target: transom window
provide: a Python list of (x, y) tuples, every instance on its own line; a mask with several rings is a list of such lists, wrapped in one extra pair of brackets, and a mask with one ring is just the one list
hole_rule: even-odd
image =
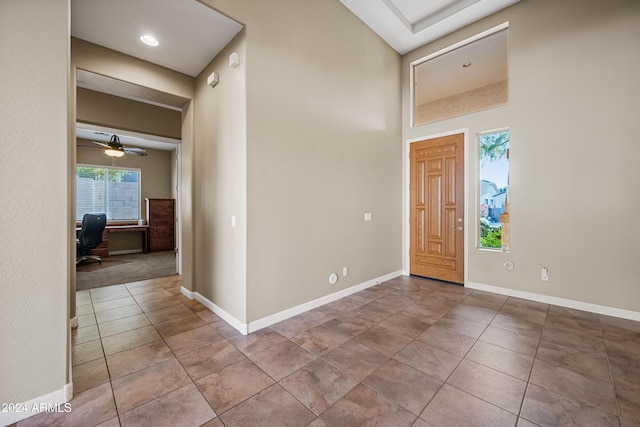
[(141, 208), (141, 192), (140, 188), (141, 174), (140, 169), (118, 168), (104, 166), (80, 165), (76, 166), (76, 221), (81, 221), (85, 213), (105, 212), (108, 221), (131, 220), (136, 220), (140, 218)]

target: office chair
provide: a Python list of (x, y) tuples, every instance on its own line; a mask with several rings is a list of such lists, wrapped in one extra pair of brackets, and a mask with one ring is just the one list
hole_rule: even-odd
[(83, 215), (82, 226), (77, 239), (77, 254), (76, 265), (85, 262), (98, 261), (101, 265), (101, 258), (98, 256), (90, 255), (91, 249), (93, 249), (100, 245), (102, 241), (102, 236), (106, 223), (106, 214), (102, 213), (88, 213)]

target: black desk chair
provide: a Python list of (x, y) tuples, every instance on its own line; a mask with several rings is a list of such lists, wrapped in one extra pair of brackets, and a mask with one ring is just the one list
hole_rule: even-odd
[(85, 262), (98, 261), (101, 265), (101, 258), (98, 256), (90, 255), (91, 249), (93, 249), (100, 245), (102, 241), (102, 236), (106, 223), (106, 214), (102, 213), (88, 213), (83, 216), (82, 226), (77, 239), (77, 254), (76, 265)]

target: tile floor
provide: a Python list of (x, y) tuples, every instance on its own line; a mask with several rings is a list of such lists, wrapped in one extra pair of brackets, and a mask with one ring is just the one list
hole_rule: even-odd
[(640, 323), (482, 292), (429, 280), (410, 277), (399, 277), (244, 337), (197, 302), (180, 295), (180, 278), (176, 276), (78, 292), (79, 328), (73, 332), (73, 376), (75, 396), (70, 414), (40, 414), (21, 422), (17, 426), (326, 426), (535, 426), (640, 426)]

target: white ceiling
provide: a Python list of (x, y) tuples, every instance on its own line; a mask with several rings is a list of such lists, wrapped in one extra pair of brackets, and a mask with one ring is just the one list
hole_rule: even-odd
[[(415, 102), (418, 106), (426, 103), (502, 81), (508, 79), (508, 34), (507, 30), (502, 30), (435, 57), (415, 66), (414, 82), (415, 86)], [(464, 68), (465, 63), (470, 65)]]
[(399, 53), (404, 54), (489, 15), (515, 3), (520, 0), (368, 0), (339, 0)]
[[(242, 28), (242, 25), (231, 19), (194, 0), (71, 0), (71, 36), (115, 50), (194, 77), (198, 75), (202, 70)], [(138, 38), (144, 34), (151, 34), (161, 43), (158, 47), (145, 46)]]
[[(243, 28), (241, 24), (215, 11), (196, 0), (71, 0), (71, 35), (75, 37), (195, 77), (228, 43)], [(401, 55), (515, 3), (519, 0), (339, 0)], [(181, 99), (169, 99), (158, 95), (145, 100), (144, 90), (137, 90), (129, 93), (130, 88), (121, 82), (106, 82), (98, 76), (88, 74), (79, 76), (79, 86), (179, 110), (186, 101)], [(152, 34), (161, 44), (155, 48), (144, 45), (138, 38), (143, 34)], [(83, 134), (89, 139), (100, 139), (95, 132), (116, 133), (122, 138), (122, 133), (114, 129), (93, 129), (94, 134)], [(130, 145), (153, 147), (153, 142), (141, 141), (143, 135), (136, 135), (136, 140), (129, 141)], [(164, 145), (160, 144), (159, 149), (172, 149), (174, 144)]]

